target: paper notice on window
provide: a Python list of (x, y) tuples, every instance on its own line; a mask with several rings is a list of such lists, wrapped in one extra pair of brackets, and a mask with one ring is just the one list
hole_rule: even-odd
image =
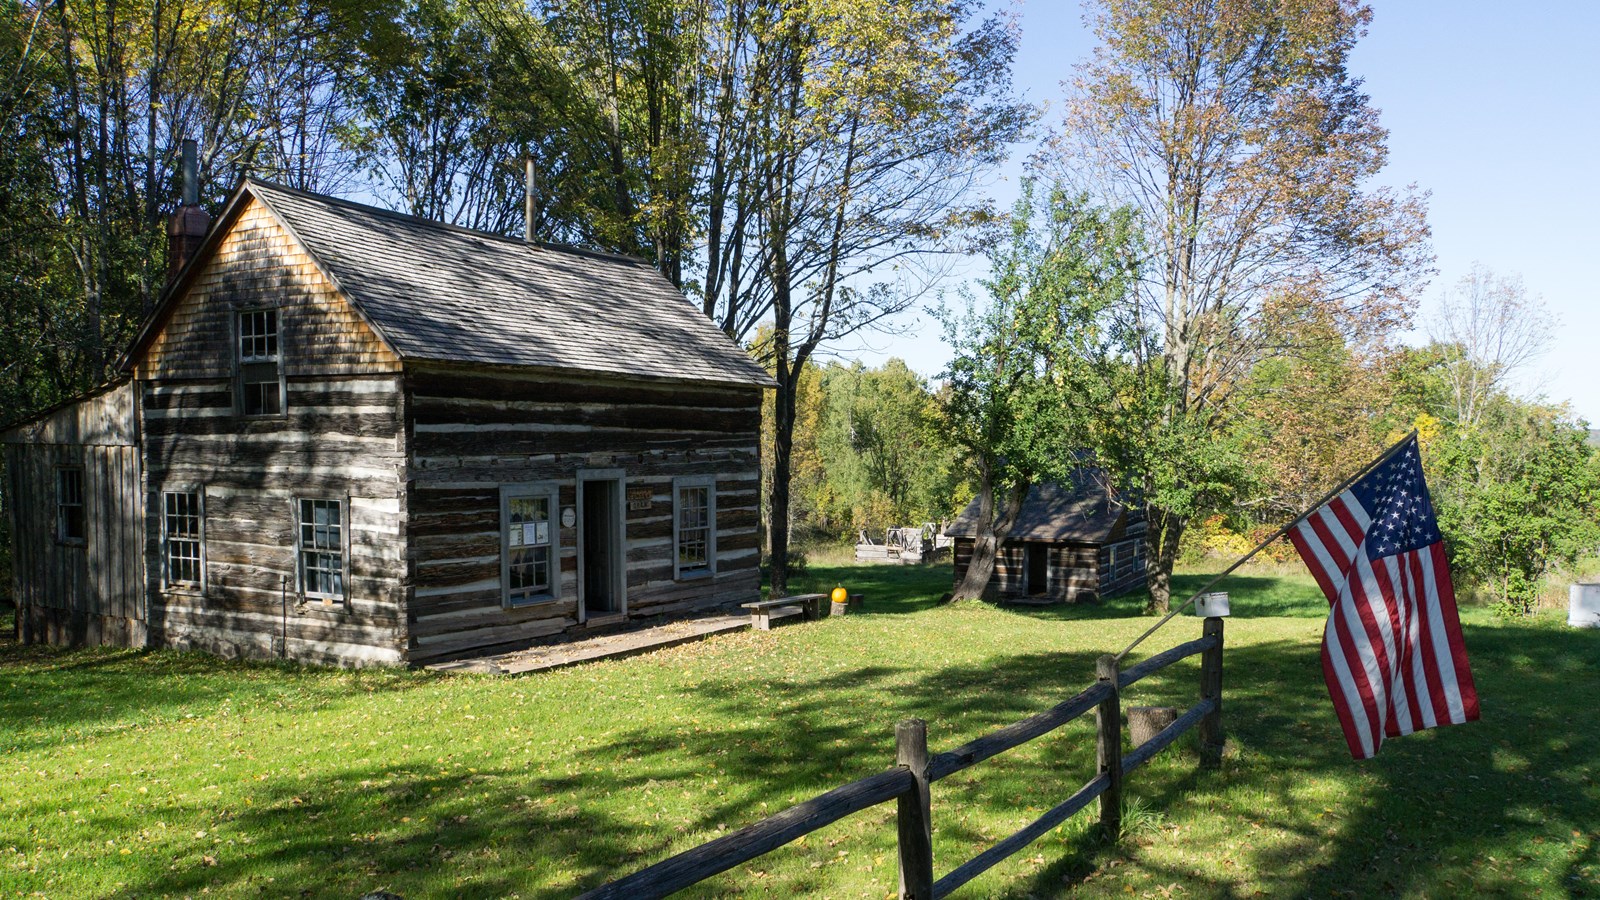
[(541, 545), (548, 543), (549, 538), (548, 531), (548, 522), (541, 521), (536, 523), (532, 523), (524, 527), (533, 528), (532, 539), (528, 542)]
[(523, 526), (520, 524), (511, 524), (508, 530), (508, 542), (511, 547), (523, 546)]

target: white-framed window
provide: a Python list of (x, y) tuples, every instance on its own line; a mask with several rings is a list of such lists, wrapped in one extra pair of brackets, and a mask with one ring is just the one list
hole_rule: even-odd
[(56, 468), (56, 539), (61, 543), (79, 545), (86, 543), (87, 529), (84, 484), (84, 469), (80, 466)]
[(501, 494), (501, 522), (503, 603), (509, 607), (548, 601), (559, 598), (560, 565), (559, 558), (558, 493), (552, 484), (502, 486)]
[(203, 518), (200, 491), (167, 491), (162, 493), (162, 528), (163, 582), (166, 588), (202, 589), (204, 573), (203, 556)]
[(1133, 560), (1135, 571), (1143, 571), (1145, 567), (1145, 559), (1143, 553), (1143, 538), (1136, 538), (1133, 542), (1132, 548)]
[(345, 516), (346, 505), (342, 499), (300, 498), (296, 500), (297, 549), (297, 581), (300, 593), (307, 597), (344, 600), (347, 595), (347, 532)]
[(266, 416), (283, 414), (285, 406), (285, 387), (282, 379), (278, 309), (240, 310), (236, 320), (239, 411), (245, 416)]
[(716, 546), (715, 507), (715, 478), (710, 476), (675, 478), (673, 484), (675, 577), (680, 579), (707, 576), (715, 573)]
[(1114, 579), (1117, 574), (1123, 545), (1119, 544), (1114, 544), (1109, 546), (1108, 551), (1108, 565), (1109, 575)]

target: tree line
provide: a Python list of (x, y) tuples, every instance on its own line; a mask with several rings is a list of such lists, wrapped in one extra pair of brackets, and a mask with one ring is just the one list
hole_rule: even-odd
[[(1568, 558), (1587, 538), (1573, 517), (1593, 507), (1593, 458), (1570, 414), (1512, 393), (1504, 374), (1528, 360), (1484, 354), (1491, 315), (1418, 351), (1396, 345), (1433, 270), (1423, 194), (1379, 185), (1387, 136), (1347, 62), (1372, 13), (1353, 0), (1091, 0), (1085, 5), (1100, 46), (1068, 79), (1065, 113), (1049, 121), (1010, 88), (1017, 22), (966, 0), (356, 0), (0, 0), (0, 180), (0, 419), (14, 420), (101, 381), (163, 289), (166, 217), (178, 195), (176, 155), (184, 137), (199, 142), (203, 201), (214, 210), (243, 173), (310, 190), (358, 196), (413, 214), (507, 235), (523, 232), (523, 160), (532, 158), (539, 185), (530, 236), (646, 257), (731, 338), (752, 348), (775, 376), (762, 442), (772, 590), (785, 591), (791, 525), (833, 533), (943, 517), (971, 494), (988, 522), (972, 572), (981, 575), (1028, 486), (1090, 460), (1150, 521), (1150, 592), (1157, 609), (1169, 604), (1169, 577), (1187, 531), (1220, 513), (1241, 529), (1283, 515), (1413, 423), (1428, 435), (1442, 474), (1437, 499), (1453, 552), (1506, 598), (1525, 597), (1537, 573), (1512, 560)], [(955, 357), (934, 388), (904, 368), (817, 364), (828, 346), (930, 300), (951, 252), (986, 254), (990, 277), (939, 309)], [(973, 187), (1024, 137), (1042, 137), (1022, 202), (1006, 216)]]
[[(734, 340), (747, 343), (764, 326), (762, 353), (777, 381), (769, 459), (778, 474), (767, 501), (786, 511), (798, 384), (818, 348), (914, 305), (970, 222), (985, 218), (988, 204), (966, 188), (1021, 134), (1031, 115), (1008, 87), (1017, 34), (1010, 20), (962, 0), (403, 0), (268, 3), (255, 0), (0, 0), (0, 67), (11, 76), (0, 92), (0, 140), (5, 141), (0, 249), (7, 275), (0, 287), (0, 406), (11, 420), (99, 382), (162, 291), (164, 216), (179, 192), (173, 170), (182, 138), (199, 141), (204, 202), (214, 208), (245, 172), (307, 190), (364, 195), (405, 212), (499, 233), (523, 231), (523, 159), (533, 159), (539, 187), (531, 235), (646, 257)], [(788, 515), (772, 517), (773, 585), (784, 589)]]

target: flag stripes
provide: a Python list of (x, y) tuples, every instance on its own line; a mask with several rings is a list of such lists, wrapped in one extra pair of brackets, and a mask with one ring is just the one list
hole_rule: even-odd
[(1427, 728), (1476, 720), (1480, 713), (1467, 659), (1443, 545), (1438, 534), (1413, 438), (1407, 446), (1289, 530), (1289, 537), (1331, 604), (1322, 647), (1323, 673), (1352, 756), (1361, 760), (1373, 756), (1384, 740)]

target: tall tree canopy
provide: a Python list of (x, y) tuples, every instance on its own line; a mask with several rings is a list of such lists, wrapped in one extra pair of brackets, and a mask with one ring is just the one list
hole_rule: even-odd
[(752, 256), (755, 289), (742, 303), (749, 312), (765, 311), (772, 325), (769, 360), (776, 379), (769, 529), (772, 591), (786, 590), (791, 458), (796, 412), (796, 384), (820, 346), (877, 323), (911, 305), (927, 285), (917, 271), (928, 255), (950, 247), (949, 239), (985, 210), (965, 189), (978, 169), (994, 162), (1026, 122), (1026, 110), (1007, 95), (1015, 35), (1001, 19), (978, 20), (975, 9), (960, 0), (816, 0), (783, 3), (758, 0), (752, 7), (746, 72), (749, 185), (753, 206), (743, 251)]
[(1014, 523), (1031, 486), (1046, 479), (1065, 480), (1083, 463), (1082, 451), (1093, 445), (1096, 411), (1106, 407), (1122, 384), (1131, 332), (1115, 320), (1114, 310), (1134, 288), (1139, 266), (1139, 243), (1130, 209), (1108, 212), (1056, 190), (1041, 204), (1029, 184), (1013, 210), (1009, 237), (992, 254), (987, 304), (980, 308), (971, 298), (964, 316), (946, 313), (946, 340), (956, 352), (946, 372), (945, 413), (953, 441), (963, 450), (974, 477), (978, 505), (974, 549), (964, 580), (955, 589), (955, 599), (979, 598), (990, 581), (999, 544)]
[(1371, 17), (1370, 8), (1348, 0), (1094, 0), (1091, 15), (1101, 44), (1075, 79), (1064, 130), (1053, 146), (1064, 176), (1110, 200), (1139, 209), (1150, 255), (1143, 282), (1126, 316), (1150, 337), (1136, 344), (1142, 386), (1118, 416), (1123, 445), (1112, 455), (1144, 492), (1157, 562), (1148, 571), (1154, 606), (1165, 610), (1177, 541), (1186, 519), (1226, 491), (1234, 440), (1235, 394), (1254, 365), (1269, 356), (1295, 355), (1331, 327), (1357, 346), (1404, 321), (1430, 259), (1422, 199), (1372, 185), (1384, 163), (1386, 134), (1346, 62)]
[(776, 379), (772, 540), (782, 590), (795, 386), (818, 348), (911, 306), (931, 277), (925, 264), (986, 209), (964, 188), (1016, 138), (1031, 114), (1009, 95), (1009, 65), (1017, 37), (1006, 17), (987, 17), (969, 0), (427, 0), (273, 4), (248, 0), (98, 0), (82, 3), (11, 1), (0, 24), (0, 64), (18, 75), (0, 100), (1, 134), (16, 147), (5, 227), (21, 237), (3, 248), (8, 275), (0, 346), (30, 349), (0, 373), (0, 398), (18, 415), (99, 381), (163, 286), (165, 216), (179, 192), (172, 173), (181, 138), (200, 141), (204, 201), (214, 207), (240, 173), (251, 172), (314, 190), (364, 194), (411, 213), (502, 233), (522, 231), (522, 158), (533, 157), (540, 182), (533, 236), (645, 256), (737, 341), (770, 324), (769, 357)]

